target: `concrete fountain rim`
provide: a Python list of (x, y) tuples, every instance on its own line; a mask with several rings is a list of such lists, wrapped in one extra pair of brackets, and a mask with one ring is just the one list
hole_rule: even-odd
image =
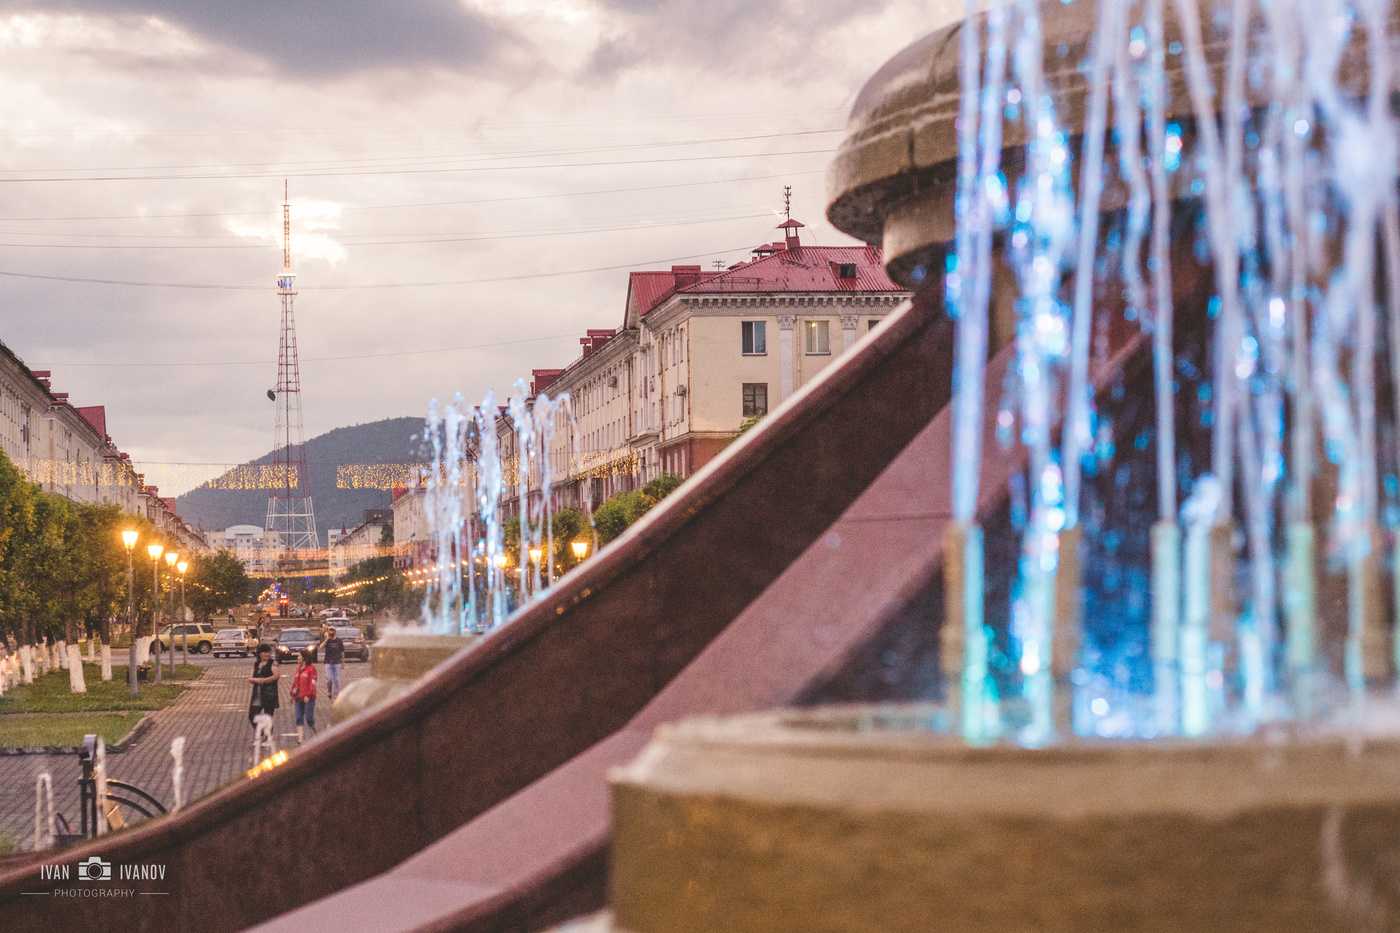
[[(1338, 733), (1297, 736), (1284, 742), (1278, 735), (1136, 742), (1076, 739), (1038, 749), (1008, 745), (970, 746), (958, 738), (911, 726), (928, 720), (938, 708), (936, 704), (867, 704), (769, 711), (728, 717), (698, 717), (659, 727), (651, 744), (631, 763), (610, 772), (615, 790), (738, 799), (761, 805), (806, 806), (856, 811), (887, 810), (963, 816), (1078, 818), (1183, 813), (1221, 818), (1258, 808), (1391, 803), (1400, 795), (1393, 776), (1400, 771), (1400, 736), (1364, 740)], [(858, 729), (860, 722), (905, 724), (900, 728)]]

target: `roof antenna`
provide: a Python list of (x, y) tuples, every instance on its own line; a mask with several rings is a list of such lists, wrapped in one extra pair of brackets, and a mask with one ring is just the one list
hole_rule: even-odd
[(723, 259), (718, 259), (718, 258), (712, 261), (712, 265), (717, 271), (721, 270), (725, 267), (725, 263)]
[(784, 185), (784, 205), (785, 219), (790, 220), (791, 218), (791, 205), (792, 187), (789, 185)]

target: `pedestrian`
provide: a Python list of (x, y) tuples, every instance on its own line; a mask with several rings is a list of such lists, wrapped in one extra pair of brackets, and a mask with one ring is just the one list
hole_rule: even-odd
[(273, 650), (270, 644), (262, 643), (256, 647), (253, 674), (247, 680), (252, 686), (249, 710), (249, 723), (256, 726), (255, 719), (258, 714), (274, 715), (279, 705), (278, 690), (279, 675), (274, 670)]
[(293, 681), (291, 692), (294, 702), (298, 742), (304, 742), (304, 727), (308, 727), (313, 735), (316, 731), (315, 713), (317, 686), (317, 674), (315, 664), (315, 655), (311, 649), (305, 649), (298, 656), (297, 669)]
[(344, 644), (334, 626), (328, 625), (326, 629), (326, 635), (322, 642), (327, 673), (326, 683), (329, 698), (333, 703), (341, 689), (344, 652)]

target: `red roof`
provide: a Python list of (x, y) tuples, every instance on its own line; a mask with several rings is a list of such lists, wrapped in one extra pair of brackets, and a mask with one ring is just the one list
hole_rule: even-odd
[(626, 317), (627, 321), (635, 321), (646, 315), (674, 292), (676, 285), (676, 277), (674, 271), (639, 271), (630, 273)]
[(108, 436), (105, 420), (105, 406), (92, 406), (77, 407), (75, 411), (105, 440)]
[[(685, 294), (768, 292), (904, 292), (885, 273), (880, 248), (867, 246), (805, 246), (795, 250), (784, 249), (712, 275), (697, 283), (678, 290)], [(841, 265), (854, 266), (855, 276), (845, 277), (840, 275)]]

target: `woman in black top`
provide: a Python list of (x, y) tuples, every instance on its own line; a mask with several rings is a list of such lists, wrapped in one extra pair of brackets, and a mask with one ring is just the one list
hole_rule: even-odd
[(259, 644), (256, 650), (253, 674), (247, 680), (252, 686), (249, 710), (249, 723), (255, 726), (255, 717), (261, 713), (272, 717), (279, 706), (278, 697), (278, 686), (279, 675), (275, 673), (272, 648), (267, 644)]

